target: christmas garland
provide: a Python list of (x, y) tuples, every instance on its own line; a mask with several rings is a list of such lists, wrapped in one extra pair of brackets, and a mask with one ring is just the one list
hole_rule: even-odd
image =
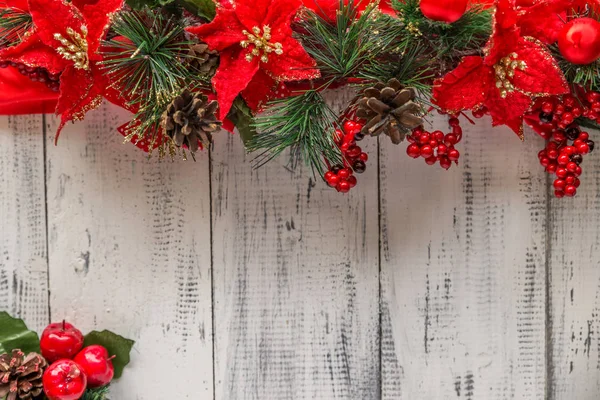
[[(369, 158), (357, 143), (367, 136), (387, 135), (395, 145), (407, 140), (406, 155), (448, 169), (460, 159), (461, 121), (490, 115), (494, 125), (506, 125), (523, 140), (525, 122), (547, 140), (547, 146), (538, 154), (541, 165), (556, 177), (554, 185), (558, 197), (576, 195), (583, 157), (595, 148), (585, 128), (597, 128), (600, 120), (600, 0), (498, 0), (494, 1), (440, 0), (129, 0), (125, 5), (122, 0), (0, 0), (0, 103), (4, 114), (57, 112), (61, 119), (56, 139), (66, 122), (78, 120), (106, 99), (134, 113), (130, 121), (117, 130), (144, 151), (170, 157), (195, 158), (197, 152), (210, 146), (220, 128), (238, 132), (259, 166), (288, 150), (293, 166), (302, 161), (339, 192), (347, 192), (358, 183), (355, 174), (364, 172)], [(323, 97), (323, 90), (350, 86), (356, 95), (343, 111), (332, 110)], [(429, 112), (438, 112), (448, 116), (448, 131), (426, 129), (424, 123)]]
[(0, 388), (0, 400), (108, 400), (109, 387), (110, 383), (121, 376), (130, 359), (130, 353), (134, 342), (108, 331), (93, 331), (84, 336), (78, 329), (65, 321), (48, 325), (43, 332), (41, 338), (34, 332), (29, 330), (23, 321), (12, 317), (5, 312), (0, 312)]

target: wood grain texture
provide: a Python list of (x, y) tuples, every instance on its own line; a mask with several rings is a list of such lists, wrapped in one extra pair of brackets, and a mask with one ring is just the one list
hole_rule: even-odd
[(0, 117), (0, 231), (0, 310), (7, 311), (11, 314), (23, 318), (32, 329), (43, 329), (48, 321), (48, 300), (45, 197), (44, 174), (43, 116), (20, 116), (18, 117)]
[[(597, 400), (600, 396), (600, 231), (598, 227), (600, 216), (600, 155), (595, 152), (586, 156), (582, 164), (583, 172), (578, 196), (572, 199), (555, 199), (551, 200), (550, 219), (550, 284), (551, 320), (548, 328), (551, 332), (552, 382), (550, 393), (552, 400)], [(590, 131), (591, 139), (598, 141), (598, 132)]]
[[(532, 135), (524, 145), (506, 129), (492, 129), (487, 120), (480, 120), (476, 128), (464, 121), (464, 140), (458, 147), (462, 154), (459, 166), (447, 171), (437, 167), (427, 167), (422, 159), (414, 161), (405, 155), (405, 146), (383, 145), (381, 156), (382, 214), (382, 349), (383, 399), (425, 399), (430, 400), (467, 399), (544, 399), (546, 366), (545, 347), (545, 322), (546, 178), (535, 156), (544, 143)], [(437, 116), (434, 122), (436, 127), (445, 127), (446, 119)]]
[(216, 400), (378, 399), (379, 393), (379, 323), (377, 163), (376, 149), (371, 142), (370, 168), (360, 179), (360, 188), (345, 197), (312, 178), (304, 167), (294, 172), (285, 168), (286, 161), (283, 157), (258, 170), (252, 170), (238, 137), (217, 137), (213, 161), (213, 194), (214, 296)]
[[(146, 156), (132, 145), (124, 145), (114, 129), (129, 117), (114, 107), (104, 107), (86, 116), (86, 121), (69, 127), (62, 133), (58, 147), (49, 147), (47, 158), (50, 280), (52, 318), (57, 319), (67, 318), (83, 330), (109, 329), (136, 340), (131, 367), (111, 390), (114, 399), (213, 399), (210, 238), (209, 162), (207, 154), (200, 155), (198, 162), (148, 160)], [(48, 143), (52, 143), (57, 121), (53, 119), (49, 129)]]

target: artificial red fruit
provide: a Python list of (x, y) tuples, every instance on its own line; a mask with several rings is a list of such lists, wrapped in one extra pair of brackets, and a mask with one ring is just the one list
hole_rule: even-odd
[(78, 400), (85, 393), (87, 382), (87, 378), (82, 367), (72, 360), (62, 359), (49, 366), (44, 373), (43, 378), (43, 386), (45, 394), (49, 400)]
[(583, 65), (590, 64), (600, 58), (600, 23), (594, 19), (585, 17), (575, 19), (566, 24), (559, 35), (558, 44), (561, 53), (566, 60), (574, 64)]
[(423, 15), (432, 20), (448, 23), (453, 23), (459, 20), (463, 16), (466, 11), (468, 3), (468, 0), (446, 0), (442, 1), (438, 0), (420, 0), (420, 8)]
[(64, 322), (50, 324), (43, 332), (40, 341), (41, 352), (44, 358), (50, 363), (54, 362), (60, 359), (71, 359), (82, 349), (84, 338), (82, 333), (70, 323), (63, 321)]
[(93, 345), (85, 348), (75, 356), (74, 361), (82, 367), (87, 377), (88, 386), (92, 388), (100, 387), (108, 385), (112, 381), (114, 374), (114, 368), (112, 362), (112, 358), (105, 347), (98, 345)]

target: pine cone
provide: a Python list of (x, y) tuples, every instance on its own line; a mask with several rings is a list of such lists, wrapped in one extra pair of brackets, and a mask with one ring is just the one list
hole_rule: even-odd
[(21, 350), (14, 350), (10, 353), (0, 355), (0, 398), (8, 400), (29, 400), (37, 398), (42, 394), (43, 390), (42, 378), (44, 370), (47, 366), (46, 360), (40, 355), (36, 353), (31, 353), (26, 356)]
[(209, 46), (204, 43), (197, 43), (190, 45), (189, 55), (190, 59), (190, 66), (201, 75), (212, 76), (216, 73), (219, 62), (219, 56), (217, 51), (209, 50)]
[(216, 113), (218, 106), (217, 101), (209, 101), (207, 97), (200, 93), (192, 93), (186, 89), (183, 93), (175, 98), (169, 105), (163, 114), (162, 119), (162, 126), (168, 136), (172, 138), (175, 144), (179, 147), (185, 144), (193, 154), (199, 149), (199, 141), (207, 148), (212, 142), (212, 133), (220, 129), (221, 123), (217, 118)]
[(392, 79), (387, 84), (379, 83), (373, 87), (369, 88), (364, 91), (364, 96), (358, 102), (358, 106), (357, 117), (368, 120), (361, 132), (365, 135), (377, 136), (383, 132), (389, 136), (394, 144), (398, 144), (403, 141), (406, 134), (411, 130), (423, 124), (423, 119), (418, 115), (421, 110), (420, 106), (413, 101), (416, 96), (416, 90), (413, 88), (406, 88), (396, 79)]

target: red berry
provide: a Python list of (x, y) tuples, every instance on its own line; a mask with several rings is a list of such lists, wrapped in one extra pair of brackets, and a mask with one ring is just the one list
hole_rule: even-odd
[(558, 178), (565, 179), (568, 174), (568, 172), (566, 168), (562, 167), (556, 169), (556, 175)]
[(344, 153), (348, 151), (348, 150), (351, 146), (351, 143), (347, 142), (344, 142), (340, 147), (340, 148)]
[(457, 140), (456, 135), (452, 134), (447, 134), (445, 137), (445, 144), (449, 146), (457, 143)]
[(49, 400), (75, 400), (80, 399), (86, 389), (87, 379), (82, 367), (72, 360), (62, 359), (49, 366), (44, 373), (43, 378), (43, 385), (44, 391)]
[(557, 131), (553, 133), (553, 139), (557, 142), (561, 142), (561, 143), (565, 141), (566, 139), (565, 135), (561, 132), (559, 131)]
[(575, 172), (576, 168), (578, 167), (576, 163), (572, 162), (569, 162), (566, 167), (569, 172)]
[(579, 166), (577, 166), (577, 167), (573, 173), (576, 177), (579, 177), (580, 176), (582, 172), (582, 168)]
[(420, 150), (420, 155), (424, 158), (428, 158), (432, 156), (433, 154), (433, 150), (431, 146), (425, 145)]
[(586, 132), (580, 132), (578, 139), (582, 140), (583, 141), (587, 141), (589, 138), (589, 134)]
[(440, 160), (440, 166), (445, 169), (448, 170), (451, 166), (451, 160), (447, 157), (441, 157)]
[(351, 170), (347, 168), (344, 168), (338, 172), (338, 177), (343, 180), (348, 179), (352, 174)]
[(114, 368), (111, 360), (112, 360), (106, 348), (99, 345), (92, 345), (85, 348), (75, 356), (74, 361), (81, 366), (87, 378), (88, 387), (95, 388), (108, 385), (112, 381), (114, 374)]
[(557, 165), (552, 163), (553, 164), (549, 164), (546, 168), (546, 171), (550, 173), (555, 173), (556, 169), (557, 169)]
[(349, 158), (354, 159), (359, 157), (362, 151), (360, 147), (356, 146), (351, 146), (346, 153), (346, 156)]
[(447, 153), (448, 149), (448, 147), (446, 145), (442, 144), (440, 144), (437, 149), (437, 154), (439, 155), (443, 155)]
[(558, 157), (557, 161), (559, 165), (566, 165), (569, 163), (570, 159), (568, 155), (566, 154), (562, 154)]
[(557, 150), (553, 149), (552, 150), (548, 150), (547, 153), (548, 158), (553, 159), (557, 159), (559, 155), (559, 152)]
[(425, 144), (429, 142), (430, 140), (430, 135), (427, 133), (422, 133), (419, 138), (419, 140), (421, 144)]
[(576, 178), (574, 176), (570, 175), (565, 178), (565, 183), (566, 181), (567, 185), (573, 185), (575, 181)]
[(566, 186), (566, 182), (564, 180), (560, 179), (556, 179), (553, 184), (554, 188), (557, 190), (564, 190), (565, 186)]
[(558, 198), (563, 198), (565, 194), (564, 191), (559, 190), (555, 190), (555, 196)]
[(455, 149), (452, 149), (448, 151), (448, 156), (449, 160), (454, 161), (458, 161), (460, 155), (459, 151)]
[(449, 119), (449, 125), (452, 127), (456, 127), (460, 126), (460, 122), (458, 118), (454, 117), (453, 117)]
[(589, 153), (590, 149), (587, 143), (581, 143), (581, 144), (577, 146), (577, 152), (580, 154), (585, 154)]
[(342, 193), (346, 193), (349, 192), (350, 188), (350, 183), (347, 181), (340, 181), (336, 187), (337, 190)]
[(421, 157), (420, 156), (420, 147), (416, 144), (412, 144), (407, 147), (407, 153), (410, 157), (415, 158)]
[(438, 130), (438, 131), (433, 132), (433, 134), (432, 134), (438, 142), (442, 142), (444, 139), (444, 133)]
[(347, 181), (351, 188), (355, 187), (357, 184), (357, 178), (354, 176), (352, 176), (348, 178)]
[(542, 108), (541, 108), (543, 112), (549, 114), (550, 112), (551, 114), (554, 109), (554, 105), (550, 102), (545, 102), (542, 104)]
[(564, 192), (567, 197), (572, 197), (576, 195), (576, 191), (577, 191), (576, 187), (573, 185), (569, 185), (565, 188)]
[(430, 157), (425, 159), (425, 162), (429, 165), (434, 165), (437, 161), (437, 157), (433, 156)]
[(368, 161), (369, 156), (368, 155), (368, 154), (363, 152), (363, 153), (360, 154), (359, 159), (364, 162)]
[(44, 358), (50, 363), (64, 358), (69, 359), (73, 358), (82, 348), (84, 339), (82, 333), (71, 324), (64, 321), (63, 322), (50, 324), (43, 332), (40, 341), (41, 352)]

